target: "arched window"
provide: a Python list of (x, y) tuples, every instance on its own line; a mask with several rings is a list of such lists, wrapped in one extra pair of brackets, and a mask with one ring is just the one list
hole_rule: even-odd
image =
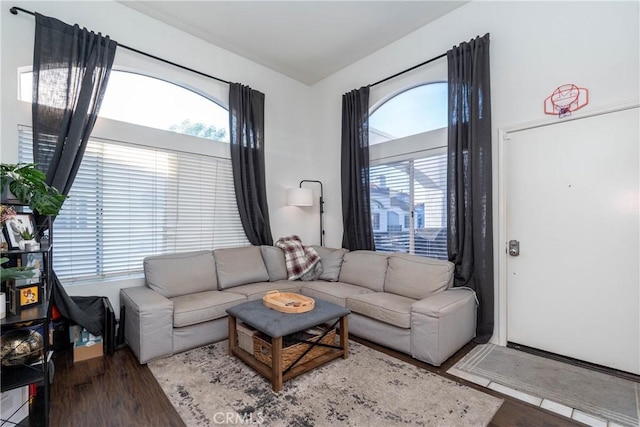
[[(160, 79), (137, 73), (112, 69), (106, 91), (99, 113), (101, 117), (163, 130), (167, 130), (208, 139), (229, 142), (228, 124), (229, 120), (228, 110), (213, 100), (191, 89)], [(32, 72), (22, 72), (20, 82), (20, 100), (30, 102), (32, 98)]]
[(372, 145), (429, 131), (447, 126), (447, 82), (437, 82), (417, 86), (396, 94), (374, 110), (370, 115), (369, 122), (369, 143)]
[[(65, 284), (110, 282), (108, 286), (132, 283), (142, 276), (143, 259), (148, 255), (225, 247), (243, 246), (248, 244), (239, 216), (235, 197), (228, 139), (228, 111), (209, 97), (174, 83), (140, 74), (116, 70), (112, 71), (98, 120), (89, 139), (82, 161), (67, 200), (56, 220), (55, 231), (56, 247), (52, 257), (58, 278)], [(32, 135), (29, 123), (30, 114), (20, 117), (25, 126), (19, 126), (19, 162), (33, 162)], [(31, 72), (21, 73), (21, 100), (31, 101)], [(205, 141), (188, 135), (211, 139)]]
[(398, 251), (443, 259), (447, 259), (446, 234), (446, 168), (447, 82), (437, 82), (413, 87), (394, 95), (380, 105), (370, 114), (369, 125), (370, 159), (370, 198), (376, 250), (389, 252)]

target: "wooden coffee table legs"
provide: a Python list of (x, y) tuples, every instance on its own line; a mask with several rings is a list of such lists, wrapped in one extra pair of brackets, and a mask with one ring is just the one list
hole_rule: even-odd
[(282, 347), (283, 341), (282, 337), (272, 338), (272, 370), (271, 377), (272, 387), (273, 391), (278, 392), (282, 389), (283, 383), (282, 356)]
[(347, 315), (341, 317), (340, 322), (340, 349), (335, 349), (303, 364), (296, 365), (283, 374), (282, 364), (283, 352), (283, 341), (282, 337), (276, 337), (271, 339), (272, 362), (270, 367), (254, 357), (254, 355), (247, 352), (238, 346), (236, 325), (237, 321), (234, 316), (228, 315), (229, 331), (229, 355), (238, 357), (270, 381), (271, 381), (273, 391), (278, 392), (282, 389), (284, 381), (311, 370), (331, 360), (341, 357), (346, 360), (349, 354), (348, 345), (348, 319)]
[(228, 315), (228, 326), (229, 330), (228, 334), (229, 350), (229, 355), (232, 356), (234, 355), (234, 350), (237, 346), (237, 338), (236, 319), (233, 315)]
[(348, 334), (348, 316), (341, 316), (340, 323), (340, 345), (343, 351), (343, 359), (347, 359), (349, 355)]

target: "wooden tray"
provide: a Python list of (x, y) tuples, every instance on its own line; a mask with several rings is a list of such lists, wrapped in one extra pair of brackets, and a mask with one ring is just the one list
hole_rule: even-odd
[(295, 293), (275, 291), (269, 291), (263, 298), (263, 304), (268, 307), (281, 312), (288, 313), (302, 313), (310, 311), (314, 309), (315, 303), (314, 299)]

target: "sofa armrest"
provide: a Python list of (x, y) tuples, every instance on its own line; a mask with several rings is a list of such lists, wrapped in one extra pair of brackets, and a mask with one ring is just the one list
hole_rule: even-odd
[(413, 303), (411, 310), (411, 352), (413, 357), (427, 362), (436, 366), (440, 365), (475, 336), (476, 320), (476, 301), (474, 292), (470, 289), (460, 288), (451, 288)]
[(125, 308), (125, 324), (124, 331), (126, 341), (142, 365), (155, 358), (173, 354), (173, 302), (144, 285), (139, 287), (124, 288), (120, 290), (120, 297), (121, 303)]

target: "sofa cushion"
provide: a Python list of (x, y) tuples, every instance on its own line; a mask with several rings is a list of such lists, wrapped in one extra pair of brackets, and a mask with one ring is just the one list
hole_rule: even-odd
[(337, 281), (339, 277), (344, 256), (348, 251), (342, 248), (331, 248), (320, 246), (312, 245), (312, 248), (316, 250), (320, 256), (321, 260), (320, 261), (322, 265), (322, 272), (319, 277), (320, 280), (330, 281), (333, 282)]
[(147, 285), (153, 290), (163, 296), (168, 298), (200, 292), (217, 290), (216, 268), (211, 250), (191, 252), (153, 256), (146, 257), (143, 262), (144, 272)]
[(407, 254), (395, 253), (389, 256), (389, 265), (386, 276), (384, 288), (385, 292), (388, 292), (419, 300), (446, 289), (451, 285), (453, 278), (453, 264), (448, 261)]
[(171, 299), (174, 305), (173, 322), (173, 326), (177, 328), (196, 324), (224, 317), (227, 315), (226, 309), (232, 306), (246, 301), (246, 296), (229, 292), (215, 291), (208, 291), (179, 296)]
[(279, 247), (263, 245), (260, 248), (263, 260), (267, 270), (270, 282), (288, 279), (284, 253)]
[(416, 300), (398, 295), (382, 292), (375, 292), (349, 296), (346, 301), (346, 307), (350, 309), (354, 312), (398, 327), (408, 329), (411, 325), (411, 306)]
[(214, 250), (214, 255), (219, 289), (227, 289), (236, 286), (252, 283), (269, 281), (269, 276), (262, 257), (260, 247), (256, 246), (249, 246), (247, 247), (218, 249)]
[(311, 281), (303, 284), (299, 292), (314, 299), (319, 299), (337, 304), (342, 306), (346, 306), (346, 300), (348, 296), (374, 292), (370, 289), (359, 286), (341, 282)]
[(338, 281), (365, 287), (377, 292), (382, 292), (384, 288), (385, 277), (387, 268), (387, 255), (372, 251), (361, 250), (345, 253)]
[(245, 295), (249, 301), (260, 299), (269, 291), (273, 290), (277, 290), (285, 292), (289, 292), (300, 293), (300, 286), (301, 282), (295, 281), (281, 280), (283, 281), (271, 282), (261, 282), (237, 286), (233, 287), (229, 292)]

